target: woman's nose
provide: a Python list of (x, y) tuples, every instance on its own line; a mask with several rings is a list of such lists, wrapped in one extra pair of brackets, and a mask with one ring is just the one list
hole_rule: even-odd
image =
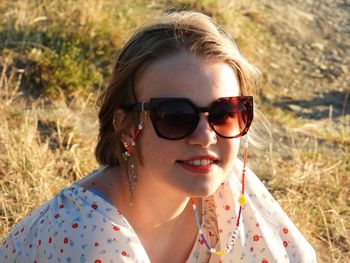
[(217, 140), (217, 136), (216, 134), (209, 124), (207, 116), (204, 115), (206, 114), (202, 114), (201, 113), (199, 122), (195, 130), (188, 138), (188, 143), (192, 145), (200, 145), (205, 148), (213, 144), (216, 144)]

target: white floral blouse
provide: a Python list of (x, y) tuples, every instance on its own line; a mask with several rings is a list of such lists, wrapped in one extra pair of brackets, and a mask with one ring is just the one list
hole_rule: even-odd
[[(147, 254), (140, 241), (130, 225), (117, 208), (110, 203), (107, 198), (100, 193), (73, 184), (58, 193), (54, 198), (35, 210), (19, 223), (0, 244), (0, 263), (19, 262), (92, 262), (96, 263), (107, 262), (150, 262)], [(189, 263), (197, 263), (208, 262), (212, 263), (241, 262), (261, 263), (284, 262), (316, 262), (316, 256), (314, 250), (297, 229), (254, 173), (248, 169), (246, 175), (246, 195), (248, 201), (243, 210), (238, 234), (231, 253), (224, 255), (215, 255), (209, 253), (199, 234), (187, 261)], [(242, 163), (237, 160), (236, 168), (212, 196), (202, 199), (203, 213), (202, 229), (210, 246), (214, 247), (218, 250), (224, 249), (232, 234), (238, 212), (237, 200), (241, 190), (240, 175)]]

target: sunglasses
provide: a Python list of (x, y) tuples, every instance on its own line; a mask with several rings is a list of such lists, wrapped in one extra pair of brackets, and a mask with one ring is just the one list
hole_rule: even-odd
[(200, 113), (208, 113), (207, 120), (212, 130), (220, 137), (230, 139), (239, 137), (245, 135), (248, 131), (253, 119), (253, 96), (238, 96), (236, 97), (225, 97), (217, 99), (208, 107), (198, 107), (190, 100), (186, 98), (152, 98), (149, 102), (139, 103), (128, 105), (123, 108), (126, 112), (140, 112), (138, 111), (150, 112), (150, 117), (155, 131), (158, 137), (170, 140), (179, 140), (191, 135), (195, 130), (200, 120)]

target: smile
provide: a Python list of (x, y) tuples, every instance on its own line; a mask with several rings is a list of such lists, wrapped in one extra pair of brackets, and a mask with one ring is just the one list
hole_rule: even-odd
[(213, 171), (214, 167), (218, 164), (219, 161), (217, 157), (212, 156), (208, 155), (209, 156), (194, 156), (185, 160), (178, 160), (177, 163), (183, 168), (188, 171), (192, 173), (201, 174), (205, 174)]
[(209, 165), (214, 163), (214, 160), (204, 159), (200, 159), (202, 160), (195, 160), (183, 161), (183, 163), (185, 163), (195, 166), (200, 166)]

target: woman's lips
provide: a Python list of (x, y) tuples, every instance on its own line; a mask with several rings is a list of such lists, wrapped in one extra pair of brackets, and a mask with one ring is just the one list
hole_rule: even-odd
[(183, 160), (177, 161), (178, 164), (184, 168), (184, 169), (193, 173), (207, 173), (211, 171), (218, 161), (217, 158), (210, 156), (200, 156), (198, 157), (194, 157), (186, 159), (188, 160)]

